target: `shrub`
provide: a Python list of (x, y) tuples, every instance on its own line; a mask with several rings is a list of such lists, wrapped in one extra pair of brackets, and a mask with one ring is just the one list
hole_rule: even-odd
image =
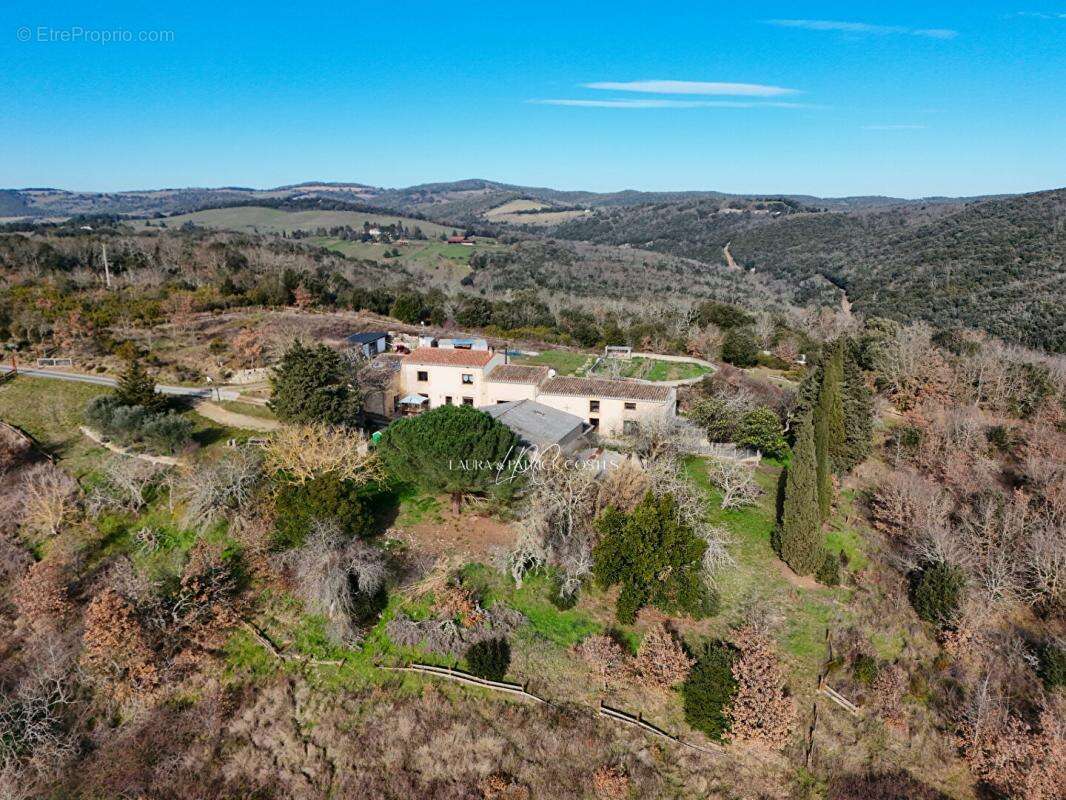
[(477, 642), (469, 647), (466, 653), (466, 661), (469, 669), (473, 674), (489, 680), (503, 681), (510, 663), (511, 653), (508, 641), (502, 637)]
[(663, 689), (667, 689), (683, 681), (690, 672), (693, 661), (686, 652), (683, 644), (664, 624), (660, 623), (649, 630), (641, 641), (633, 667), (633, 671), (639, 681), (645, 685)]
[(751, 331), (744, 328), (732, 328), (724, 336), (721, 350), (722, 360), (738, 367), (749, 367), (757, 365), (758, 346)]
[(87, 425), (102, 434), (115, 439), (123, 445), (142, 443), (155, 450), (174, 453), (192, 441), (192, 422), (172, 411), (160, 412), (150, 410), (142, 405), (124, 405), (117, 394), (98, 397), (88, 404), (84, 416)]
[(815, 579), (820, 583), (827, 586), (839, 586), (841, 579), (841, 559), (837, 554), (827, 551), (822, 561), (815, 574)]
[(1053, 642), (1045, 642), (1038, 649), (1037, 653), (1038, 661), (1037, 672), (1045, 686), (1049, 690), (1066, 685), (1066, 649)]
[(728, 712), (738, 690), (738, 684), (732, 672), (735, 654), (727, 643), (716, 641), (705, 645), (682, 688), (682, 695), (685, 718), (689, 725), (715, 740), (722, 740), (731, 727)]
[(856, 681), (866, 686), (872, 686), (878, 675), (879, 671), (879, 667), (877, 661), (873, 656), (866, 654), (857, 654), (852, 662), (852, 673)]
[(919, 617), (926, 621), (942, 627), (948, 626), (955, 618), (959, 608), (965, 584), (965, 576), (961, 569), (944, 562), (937, 562), (926, 566), (914, 575), (911, 582), (910, 597), (912, 604)]
[(736, 435), (736, 444), (752, 448), (771, 458), (782, 458), (787, 454), (788, 448), (781, 423), (778, 417), (771, 409), (765, 407), (751, 410), (743, 416), (737, 428)]
[(373, 530), (374, 517), (371, 508), (372, 490), (349, 480), (340, 479), (334, 473), (327, 473), (300, 484), (285, 483), (277, 493), (275, 501), (276, 514), (274, 544), (279, 549), (286, 549), (302, 545), (316, 520), (335, 522), (347, 536), (367, 537)]

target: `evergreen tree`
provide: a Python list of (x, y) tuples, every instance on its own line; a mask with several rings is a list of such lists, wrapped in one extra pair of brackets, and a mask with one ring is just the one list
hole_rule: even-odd
[(593, 573), (601, 587), (606, 588), (617, 584), (622, 587), (616, 606), (616, 616), (620, 622), (632, 625), (640, 608), (650, 604), (668, 612), (681, 611), (694, 616), (705, 615), (710, 598), (702, 579), (702, 559), (708, 544), (678, 518), (676, 498), (669, 493), (658, 497), (649, 492), (629, 515), (611, 506), (595, 521), (602, 538), (593, 551)]
[(280, 420), (288, 422), (317, 423), (332, 425), (355, 425), (361, 417), (361, 396), (350, 384), (346, 367), (341, 356), (335, 351), (323, 345), (308, 347), (297, 341), (284, 355), (272, 378), (272, 395), (269, 404)]
[(394, 422), (383, 433), (377, 451), (390, 474), (398, 480), (432, 492), (449, 493), (457, 509), (465, 493), (488, 493), (498, 497), (507, 497), (517, 489), (524, 472), (519, 440), (510, 429), (489, 415), (472, 407), (445, 405), (419, 415)]
[(120, 404), (124, 406), (142, 407), (151, 412), (160, 412), (166, 409), (167, 403), (166, 398), (155, 391), (155, 383), (138, 359), (133, 359), (128, 364), (126, 369), (120, 378), (115, 393)]
[(832, 476), (837, 470), (838, 461), (842, 458), (845, 442), (843, 402), (842, 395), (843, 357), (841, 344), (837, 342), (827, 347), (820, 372), (820, 381), (814, 412), (814, 426), (817, 474), (818, 505), (822, 521), (828, 518), (832, 502)]
[(801, 419), (798, 424), (792, 460), (787, 470), (780, 528), (775, 537), (779, 556), (798, 574), (805, 575), (813, 573), (822, 563), (824, 556), (822, 552), (817, 486), (817, 471), (814, 436), (814, 425), (809, 415)]
[(845, 442), (841, 457), (840, 466), (842, 472), (849, 472), (866, 459), (872, 448), (873, 410), (872, 397), (858, 359), (858, 347), (853, 341), (849, 341), (844, 348), (843, 375), (843, 403)]

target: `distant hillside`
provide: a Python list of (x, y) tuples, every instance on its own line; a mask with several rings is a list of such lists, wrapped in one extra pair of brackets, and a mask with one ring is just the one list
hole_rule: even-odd
[[(51, 217), (109, 214), (136, 216), (183, 213), (225, 205), (256, 204), (273, 201), (321, 199), (393, 209), (447, 224), (484, 222), (486, 213), (513, 200), (538, 201), (562, 210), (599, 208), (694, 201), (759, 200), (767, 196), (730, 194), (714, 191), (642, 192), (633, 190), (605, 193), (557, 190), (545, 187), (528, 187), (479, 179), (422, 184), (404, 188), (381, 188), (359, 183), (313, 181), (260, 190), (244, 187), (199, 188), (195, 187), (111, 192), (74, 192), (52, 188), (0, 189), (0, 216)], [(803, 205), (828, 210), (853, 210), (905, 204), (955, 203), (951, 198), (933, 198), (917, 202), (885, 197), (822, 198), (796, 195), (774, 195)]]
[(802, 212), (781, 214), (723, 213), (716, 203), (704, 201), (610, 209), (559, 226), (552, 232), (559, 237), (608, 244), (627, 244), (704, 260), (721, 260), (725, 244), (739, 265), (764, 272), (797, 288), (797, 301), (822, 288), (825, 280), (845, 290), (858, 311), (901, 319), (923, 318), (943, 328), (958, 325), (982, 328), (1000, 337), (1056, 352), (1066, 352), (1066, 225), (1066, 189), (967, 203), (910, 204), (860, 212)]

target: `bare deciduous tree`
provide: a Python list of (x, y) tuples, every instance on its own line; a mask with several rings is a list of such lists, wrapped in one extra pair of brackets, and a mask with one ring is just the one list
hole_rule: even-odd
[(722, 494), (720, 508), (731, 509), (754, 505), (762, 492), (754, 480), (754, 469), (740, 462), (726, 459), (709, 459), (707, 462), (708, 476), (711, 482)]
[(239, 448), (227, 457), (209, 466), (186, 471), (177, 482), (173, 493), (185, 504), (184, 522), (189, 525), (201, 525), (208, 524), (226, 514), (240, 510), (254, 496), (263, 477), (263, 460), (259, 452), (251, 448)]
[(265, 448), (265, 467), (269, 472), (282, 471), (294, 482), (302, 483), (328, 471), (337, 474), (340, 478), (360, 483), (372, 482), (384, 476), (379, 460), (369, 450), (367, 437), (346, 429), (307, 424), (286, 426), (274, 434)]
[(48, 536), (55, 536), (64, 524), (77, 509), (78, 483), (51, 462), (44, 462), (29, 468), (23, 478), (23, 503), (21, 519), (22, 526), (30, 531)]
[(380, 549), (358, 539), (347, 539), (334, 521), (316, 521), (304, 545), (285, 555), (284, 559), (292, 571), (299, 596), (303, 599), (309, 610), (327, 617), (330, 634), (339, 642), (350, 643), (358, 640), (359, 600), (366, 601), (378, 594), (385, 585), (387, 569), (384, 555)]

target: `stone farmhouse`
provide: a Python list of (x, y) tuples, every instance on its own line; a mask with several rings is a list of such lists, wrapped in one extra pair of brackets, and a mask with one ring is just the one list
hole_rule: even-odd
[(487, 349), (420, 346), (402, 357), (393, 392), (392, 415), (411, 414), (448, 404), (481, 407), (520, 401), (533, 401), (580, 418), (593, 430), (607, 436), (626, 434), (638, 419), (653, 413), (676, 414), (676, 391), (675, 387), (637, 381), (558, 376), (548, 367), (510, 364), (503, 353)]

